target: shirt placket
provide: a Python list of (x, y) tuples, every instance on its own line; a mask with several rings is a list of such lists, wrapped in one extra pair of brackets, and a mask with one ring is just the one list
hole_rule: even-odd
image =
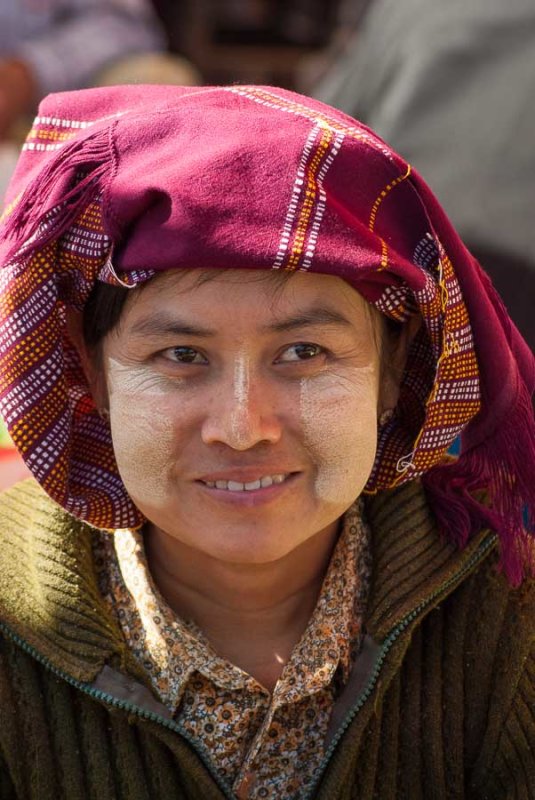
[(268, 706), (266, 715), (250, 747), (246, 757), (242, 764), (238, 778), (234, 785), (234, 791), (239, 800), (247, 800), (253, 796), (258, 779), (258, 771), (255, 764), (261, 752), (264, 741), (270, 734), (270, 730), (275, 712), (278, 707), (273, 701)]
[(262, 792), (258, 791), (259, 771), (259, 765), (264, 756), (269, 758), (269, 751), (274, 738), (278, 738), (279, 734), (274, 722), (277, 712), (284, 706), (297, 703), (307, 697), (316, 695), (329, 685), (339, 662), (339, 653), (335, 650), (336, 644), (333, 639), (332, 646), (332, 662), (327, 667), (323, 679), (319, 682), (313, 679), (309, 682), (305, 681), (300, 685), (293, 673), (291, 661), (287, 668), (290, 674), (282, 676), (275, 688), (264, 719), (253, 740), (241, 767), (239, 775), (233, 786), (234, 791), (239, 800), (250, 800), (263, 797)]

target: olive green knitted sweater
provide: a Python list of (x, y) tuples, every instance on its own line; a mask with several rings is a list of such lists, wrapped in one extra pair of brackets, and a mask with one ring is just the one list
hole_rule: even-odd
[[(512, 592), (495, 568), (495, 537), (484, 532), (460, 553), (438, 537), (419, 485), (413, 484), (377, 496), (366, 503), (372, 534), (374, 570), (364, 649), (334, 712), (324, 769), (308, 795), (319, 800), (477, 800), (524, 800), (535, 797), (535, 588), (532, 582)], [(1, 800), (220, 800), (233, 794), (214, 777), (208, 754), (198, 751), (148, 689), (98, 591), (92, 562), (91, 529), (66, 515), (30, 480), (0, 498), (1, 545), (0, 550), (0, 793)]]

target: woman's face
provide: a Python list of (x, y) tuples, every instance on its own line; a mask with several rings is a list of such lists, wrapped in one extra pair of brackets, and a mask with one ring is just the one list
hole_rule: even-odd
[(174, 538), (215, 558), (242, 563), (265, 563), (280, 558), (335, 523), (360, 493), (372, 469), (376, 447), (377, 419), (381, 404), (379, 393), (379, 322), (360, 295), (338, 277), (296, 274), (284, 282), (254, 273), (227, 271), (199, 284), (199, 272), (165, 273), (127, 300), (119, 325), (104, 338), (102, 352), (108, 402), (113, 443), (120, 474), (133, 501), (150, 522)]

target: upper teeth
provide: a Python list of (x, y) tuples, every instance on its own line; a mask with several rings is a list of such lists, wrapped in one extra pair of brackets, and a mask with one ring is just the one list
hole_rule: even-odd
[(281, 484), (286, 478), (288, 474), (280, 474), (270, 475), (262, 477), (254, 481), (244, 483), (237, 481), (229, 480), (203, 481), (208, 487), (233, 491), (251, 491), (271, 486), (273, 484)]

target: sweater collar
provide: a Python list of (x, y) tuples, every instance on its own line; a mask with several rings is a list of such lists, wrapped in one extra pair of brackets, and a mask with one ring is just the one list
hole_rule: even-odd
[(415, 624), (433, 606), (440, 602), (458, 587), (484, 555), (494, 549), (496, 542), (495, 534), (485, 529), (470, 540), (461, 551), (439, 532), (420, 482), (415, 481), (395, 489), (382, 492), (366, 499), (366, 515), (371, 529), (372, 549), (372, 582), (367, 613), (367, 633), (377, 642), (382, 642), (394, 628), (409, 618)]
[[(2, 495), (0, 510), (4, 539), (0, 555), (0, 619), (11, 634), (22, 640), (53, 667), (77, 680), (92, 682), (105, 664), (145, 681), (144, 676), (127, 648), (122, 635), (99, 591), (93, 561), (91, 542), (94, 529), (68, 515), (48, 497), (33, 480), (27, 480)], [(439, 536), (420, 484), (411, 483), (366, 499), (366, 514), (371, 530), (373, 572), (367, 619), (368, 635), (381, 642), (398, 623), (412, 613), (415, 620), (431, 597), (441, 600), (462, 581), (475, 551), (488, 533), (476, 538), (461, 552)]]

